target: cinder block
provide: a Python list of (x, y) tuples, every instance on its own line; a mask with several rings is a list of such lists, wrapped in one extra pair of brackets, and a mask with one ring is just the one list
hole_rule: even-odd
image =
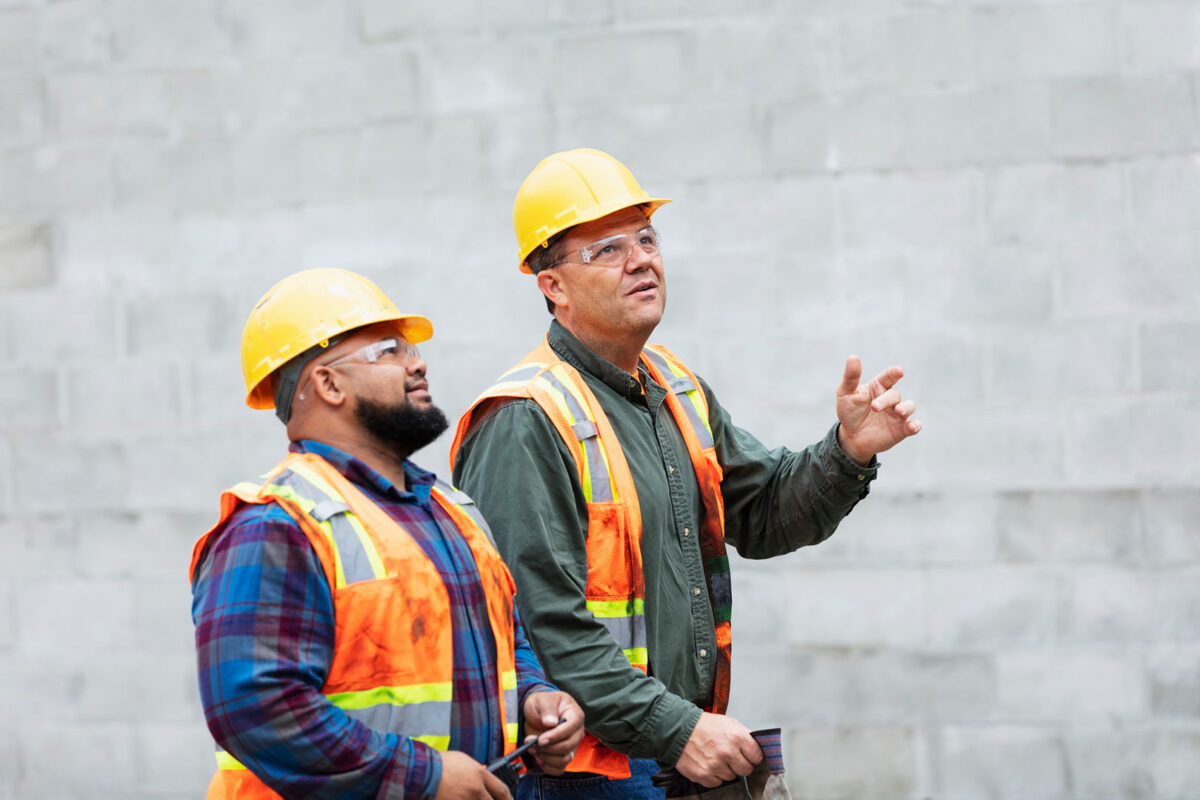
[(184, 254), (179, 251), (189, 244), (188, 254), (200, 258), (204, 251), (198, 243), (180, 243), (174, 213), (143, 208), (116, 211), (110, 210), (72, 215), (64, 220), (54, 248), (56, 285), (64, 290), (102, 295), (116, 288), (151, 290), (180, 279), (178, 262)]
[(1147, 390), (1200, 390), (1200, 367), (1195, 360), (1186, 355), (1200, 336), (1200, 322), (1180, 322), (1176, 323), (1147, 323), (1141, 327), (1139, 361), (1141, 368), (1141, 387)]
[(487, 5), (479, 0), (468, 0), (464, 2), (442, 3), (435, 0), (423, 0), (414, 3), (395, 0), (365, 0), (361, 5), (361, 35), (367, 42), (376, 42), (411, 39), (421, 39), (430, 35), (463, 34), (478, 31)]
[(837, 80), (840, 87), (879, 86), (890, 87), (901, 86), (940, 87), (974, 83), (972, 20), (969, 12), (955, 8), (910, 8), (900, 12), (874, 13), (870, 11), (846, 14), (836, 32), (838, 44)]
[[(615, 23), (616, 13), (613, 0), (603, 0), (585, 4), (575, 3), (570, 0), (552, 0), (548, 2), (536, 0), (517, 0), (506, 4), (502, 8), (493, 4), (483, 4), (482, 10), (485, 30), (493, 33), (541, 31), (555, 27), (584, 26), (606, 27)], [(643, 15), (638, 19), (647, 19)]]
[[(58, 796), (94, 796), (97, 791), (126, 790), (135, 784), (137, 760), (135, 726), (129, 723), (102, 723), (48, 722), (33, 720), (23, 727), (21, 746), (23, 771), (17, 786), (19, 795), (42, 793)], [(64, 758), (63, 753), (71, 753), (71, 758)]]
[(135, 645), (135, 635), (133, 627), (136, 594), (134, 584), (127, 581), (81, 581), (62, 578), (28, 586), (19, 594), (17, 607), (21, 651), (32, 656), (56, 656), (83, 661), (103, 654), (119, 652)]
[(313, 132), (240, 139), (235, 142), (233, 155), (235, 195), (240, 200), (256, 203), (266, 201), (306, 201), (325, 202), (344, 199), (353, 195), (359, 165), (363, 163), (359, 148), (363, 142), (359, 131)]
[(429, 75), (422, 87), (422, 98), (431, 114), (436, 115), (462, 113), (494, 112), (504, 109), (539, 108), (551, 84), (545, 71), (550, 50), (558, 45), (556, 40), (534, 40), (526, 38), (507, 38), (484, 42), (468, 39), (450, 39), (437, 41), (423, 54), (420, 66), (422, 76)]
[(1073, 565), (1061, 572), (1067, 598), (1065, 637), (1072, 641), (1107, 643), (1134, 642), (1157, 639), (1162, 635), (1164, 620), (1155, 607), (1154, 600), (1156, 575), (1138, 567), (1110, 565), (1095, 566)]
[(766, 123), (767, 163), (774, 170), (786, 173), (799, 172), (822, 172), (831, 166), (834, 127), (837, 111), (824, 98), (813, 96), (794, 101), (775, 104), (768, 110)]
[(1055, 637), (1059, 608), (1058, 577), (1052, 572), (1034, 567), (976, 566), (955, 565), (926, 571), (928, 615), (926, 622), (930, 644), (939, 649), (1002, 648), (1048, 641)]
[[(686, 35), (676, 31), (649, 31), (610, 30), (602, 32), (569, 33), (556, 37), (552, 45), (550, 79), (547, 83), (550, 103), (567, 108), (584, 108), (597, 102), (625, 105), (626, 90), (636, 86), (637, 104), (673, 101), (682, 98), (688, 78), (690, 44)], [(543, 85), (540, 80), (528, 85)], [(528, 99), (527, 88), (522, 94)], [(653, 80), (644, 80), (652, 74)]]
[(1005, 648), (995, 654), (998, 686), (998, 714), (1001, 719), (1026, 722), (1065, 720), (1082, 723), (1114, 719), (1132, 721), (1144, 718), (1149, 706), (1146, 677), (1140, 654), (1122, 646), (1092, 647), (1061, 645), (1036, 649)]
[(232, 352), (237, 345), (247, 309), (233, 309), (225, 298), (211, 294), (188, 293), (184, 294), (135, 294), (124, 299), (123, 308), (129, 352), (135, 356), (167, 356), (175, 358)]
[[(1111, 236), (1122, 229), (1124, 196), (1120, 166), (1106, 163), (1082, 163), (1066, 165), (1036, 164), (993, 168), (984, 172), (984, 209), (988, 238), (994, 242), (1017, 241), (1058, 241)], [(1038, 203), (1029, 202), (1036, 196)]]
[(852, 522), (845, 523), (848, 529), (836, 535), (854, 540), (854, 556), (875, 564), (912, 565), (986, 563), (997, 558), (997, 533), (1003, 509), (1001, 497), (996, 494), (976, 491), (956, 492), (905, 493), (894, 496), (882, 495), (873, 490), (871, 495), (854, 509)]
[(0, 72), (35, 72), (38, 66), (37, 49), (38, 13), (32, 9), (0, 10)]
[(984, 727), (954, 726), (941, 729), (936, 737), (937, 767), (935, 784), (938, 796), (984, 798), (1056, 798), (1068, 796), (1072, 784), (1065, 747), (1059, 732), (1039, 727), (1001, 725)]
[(102, 580), (133, 579), (143, 585), (153, 579), (172, 579), (186, 589), (187, 581), (186, 573), (194, 541), (217, 520), (218, 502), (215, 493), (209, 508), (194, 512), (182, 512), (171, 509), (138, 513), (128, 512), (102, 512), (90, 516), (86, 525), (76, 537), (72, 535), (74, 569), (82, 578)]
[(1004, 161), (1031, 160), (1046, 156), (1051, 150), (1050, 93), (1042, 86), (1019, 85), (1015, 86), (987, 86), (956, 90), (905, 94), (897, 97), (897, 120), (900, 130), (900, 146), (895, 157), (898, 162), (921, 168), (933, 168)]
[(229, 19), (223, 17), (224, 8), (207, 0), (183, 0), (168, 9), (152, 0), (117, 0), (106, 7), (114, 35), (114, 60), (118, 63), (136, 67), (171, 67), (186, 66), (203, 67), (235, 53), (234, 38)]
[(136, 734), (136, 747), (139, 755), (138, 786), (142, 791), (157, 797), (173, 796), (175, 792), (183, 796), (193, 796), (207, 785), (215, 770), (212, 739), (202, 722), (186, 723), (154, 723), (139, 725)]
[(52, 253), (52, 230), (49, 222), (15, 222), (0, 224), (0, 263), (4, 263), (4, 269), (0, 274), (0, 289), (19, 289), (48, 286), (54, 280), (54, 265)]
[(856, 93), (834, 98), (829, 102), (830, 128), (828, 154), (828, 164), (830, 169), (885, 169), (898, 163), (903, 134), (899, 101), (895, 93), (877, 91)]
[(1086, 487), (1096, 489), (1123, 489), (1138, 485), (1147, 459), (1145, 434), (1136, 429), (1145, 411), (1146, 402), (1133, 399), (1133, 395), (1100, 396), (1094, 398), (1082, 398), (1071, 401), (1070, 413), (1062, 415), (1061, 430), (1064, 440), (1064, 471), (1067, 484), (1073, 487)]
[(246, 388), (243, 379), (238, 355), (232, 352), (207, 358), (190, 360), (186, 366), (185, 399), (191, 418), (202, 427), (256, 428), (262, 415), (245, 405)]
[(1147, 666), (1152, 711), (1158, 717), (1193, 719), (1200, 716), (1200, 641), (1156, 644), (1148, 647)]
[(973, 10), (970, 37), (964, 40), (971, 42), (978, 79), (985, 83), (1014, 83), (1025, 79), (1054, 78), (1116, 74), (1120, 68), (1118, 9), (1094, 4), (1072, 3), (1038, 3), (1025, 5), (1009, 4)]
[(692, 23), (690, 53), (694, 64), (687, 81), (693, 97), (704, 102), (720, 101), (745, 102), (748, 87), (756, 87), (754, 93), (756, 101), (773, 104), (815, 95), (828, 85), (832, 76), (837, 41), (829, 24), (818, 18), (802, 18), (786, 24), (765, 24), (761, 18), (735, 16), (728, 21)]
[(1175, 490), (1152, 489), (1142, 492), (1140, 507), (1144, 530), (1146, 558), (1153, 564), (1194, 563), (1200, 560), (1200, 537), (1195, 537), (1195, 532), (1200, 529), (1200, 492), (1193, 488), (1183, 488)]
[[(92, 294), (58, 291), (30, 291), (2, 299), (11, 330), (15, 331), (14, 354), (16, 363), (47, 364), (69, 364), (75, 359), (111, 358), (115, 353), (115, 317), (112, 297), (105, 293)], [(45, 320), (64, 320), (66, 324), (47, 326)]]
[[(82, 658), (73, 665), (71, 681), (72, 691), (70, 717), (83, 723), (118, 723), (130, 718), (129, 705), (135, 703), (139, 705), (137, 719), (150, 723), (195, 721), (193, 688), (196, 684), (196, 661), (192, 648), (176, 647), (173, 652), (149, 652), (138, 649)], [(179, 627), (188, 628), (186, 618)]]
[(1098, 158), (1145, 153), (1185, 152), (1196, 145), (1197, 114), (1192, 101), (1190, 83), (1182, 76), (1155, 76), (1143, 78), (1093, 79), (1057, 83), (1053, 89), (1054, 151), (1060, 155), (1070, 157)]
[(15, 650), (18, 644), (17, 621), (18, 614), (17, 609), (17, 589), (4, 586), (0, 591), (0, 652)]
[(139, 429), (160, 429), (180, 420), (180, 393), (178, 369), (173, 363), (140, 362), (127, 365), (107, 365), (103, 367), (83, 367), (68, 371), (66, 378), (67, 407), (67, 427), (92, 433), (99, 431), (117, 431), (128, 432)]
[(233, 483), (260, 474), (281, 459), (286, 451), (286, 442), (275, 420), (263, 419), (278, 438), (247, 437), (243, 431), (219, 431), (187, 435), (165, 435), (138, 439), (127, 442), (129, 465), (129, 490), (132, 507), (149, 510), (171, 510), (189, 513), (209, 513), (214, 507), (219, 493)]
[(77, 72), (56, 76), (49, 84), (50, 99), (59, 128), (66, 133), (79, 135), (114, 134), (152, 135), (177, 140), (185, 135), (194, 138), (217, 138), (228, 134), (230, 121), (220, 69), (193, 69), (167, 72), (160, 71), (117, 73)]
[(918, 737), (912, 729), (900, 727), (829, 728), (804, 727), (785, 729), (783, 750), (787, 768), (787, 784), (793, 796), (811, 798), (889, 797), (897, 798), (917, 796), (920, 774)]
[(1139, 446), (1125, 462), (1134, 465), (1138, 479), (1148, 484), (1156, 484), (1160, 488), (1194, 488), (1200, 480), (1200, 456), (1195, 448), (1200, 447), (1200, 430), (1195, 426), (1179, 425), (1178, 421), (1200, 412), (1200, 396), (1193, 394), (1150, 396), (1137, 408), (1132, 427), (1133, 435)]
[(113, 37), (109, 22), (96, 3), (91, 0), (69, 1), (42, 6), (37, 42), (39, 56), (44, 67), (54, 72), (102, 67), (111, 61)]
[[(36, 75), (26, 74), (0, 76), (0, 138), (0, 142), (15, 143), (28, 141), (41, 134), (46, 126), (46, 113), (42, 82)], [(0, 50), (3, 50), (3, 42), (0, 42)]]
[(782, 647), (765, 644), (762, 638), (748, 638), (735, 621), (735, 653), (731, 674), (731, 696), (729, 714), (752, 729), (767, 727), (802, 725), (840, 725), (853, 718), (849, 668), (854, 658), (852, 650), (840, 648), (814, 648)]
[(1153, 572), (1152, 613), (1156, 616), (1158, 634), (1165, 640), (1192, 642), (1197, 640), (1197, 623), (1200, 619), (1200, 566), (1192, 564), (1179, 567), (1164, 567)]
[(0, 151), (0, 184), (7, 188), (0, 196), (0, 213), (21, 217), (38, 217), (67, 212), (87, 212), (106, 206), (111, 202), (113, 191), (110, 169), (109, 145), (101, 142), (73, 142), (51, 144)]
[[(1135, 390), (1135, 337), (1130, 325), (1125, 321), (1072, 323), (1052, 322), (1043, 317), (1039, 319), (1015, 320), (986, 332), (984, 340), (985, 372), (989, 397), (1026, 398), (1032, 397), (1101, 397)], [(1000, 314), (1005, 307), (1019, 307), (1020, 301), (1015, 299), (1010, 306), (1001, 295), (993, 306)], [(1051, 303), (1047, 286), (1043, 309), (1049, 314)], [(1029, 358), (1035, 351), (1038, 358)], [(980, 305), (987, 304), (979, 297)]]
[[(175, 559), (176, 571), (168, 577), (143, 579), (138, 582), (135, 618), (136, 634), (143, 652), (157, 654), (166, 658), (179, 653), (188, 655), (186, 673), (190, 677), (181, 684), (190, 687), (194, 673), (194, 658), (191, 654), (194, 647), (193, 629), (187, 623), (191, 618), (191, 594), (188, 580), (179, 581), (178, 565), (182, 559)], [(191, 548), (190, 543), (178, 553), (190, 560)], [(210, 526), (206, 525), (194, 531), (197, 537)], [(187, 699), (186, 695), (176, 697), (180, 704)], [(184, 559), (184, 575), (187, 576), (187, 562)], [(215, 522), (215, 513), (207, 522)], [(175, 686), (176, 682), (172, 680), (170, 685)]]
[(1124, 68), (1140, 73), (1166, 73), (1194, 69), (1200, 66), (1200, 49), (1196, 44), (1195, 32), (1200, 26), (1200, 10), (1191, 2), (1149, 2), (1135, 4), (1121, 9), (1121, 24)]
[[(782, 586), (776, 602), (787, 611), (776, 634), (783, 642), (816, 645), (872, 645), (887, 644), (906, 647), (919, 647), (925, 643), (924, 621), (929, 612), (921, 574), (907, 570), (885, 569), (798, 569), (793, 572), (790, 585)], [(861, 611), (868, 608), (873, 610), (869, 615)]]
[(970, 246), (948, 250), (931, 258), (916, 257), (912, 278), (922, 290), (913, 292), (913, 316), (933, 313), (939, 318), (961, 324), (992, 322), (1016, 324), (1001, 326), (970, 325), (978, 330), (981, 348), (985, 353), (989, 341), (988, 332), (994, 329), (1007, 334), (1012, 328), (1020, 331), (1039, 323), (1049, 323), (1052, 309), (1055, 254), (1046, 248), (1012, 245), (984, 248)]
[(1196, 313), (1200, 308), (1200, 292), (1192, 291), (1190, 282), (1195, 273), (1191, 268), (1200, 260), (1200, 237), (1194, 234), (1143, 236), (1125, 255), (1125, 265), (1131, 276), (1136, 276), (1134, 288), (1131, 294), (1132, 300), (1142, 317), (1167, 318)]
[(231, 19), (228, 23), (238, 51), (242, 55), (263, 56), (280, 55), (291, 58), (314, 53), (344, 53), (350, 33), (350, 11), (343, 4), (318, 2), (284, 2), (280, 0), (239, 5), (230, 8)]
[(979, 234), (980, 212), (980, 192), (975, 176), (964, 172), (908, 172), (887, 175), (867, 174), (849, 174), (838, 181), (839, 222), (844, 240), (849, 245), (879, 245), (944, 246), (976, 240)]
[(206, 209), (222, 206), (232, 196), (233, 186), (231, 147), (225, 140), (185, 140), (180, 142), (159, 145), (140, 142), (136, 145), (117, 147), (114, 159), (116, 201), (119, 206), (142, 206), (156, 209)]
[(1017, 561), (1070, 562), (1128, 562), (1141, 557), (1140, 530), (1140, 493), (1134, 490), (1110, 491), (1042, 491), (1006, 493), (1000, 497), (997, 518), (1000, 552), (1004, 559)]
[[(14, 503), (24, 512), (60, 513), (65, 510), (107, 508), (120, 507), (128, 495), (127, 457), (121, 444), (106, 442), (80, 442), (77, 436), (56, 437), (39, 436), (17, 439), (13, 447)], [(63, 492), (61, 486), (71, 486), (73, 491)]]
[(76, 524), (67, 516), (13, 517), (0, 519), (0, 577), (7, 586), (19, 587), (64, 574), (64, 565), (72, 564), (77, 545)]
[(881, 650), (868, 648), (858, 652), (846, 667), (850, 686), (848, 716), (852, 725), (902, 725), (916, 720), (965, 721), (991, 717), (994, 713), (996, 689), (993, 665), (990, 656), (969, 653)]
[(1159, 157), (1133, 161), (1127, 168), (1133, 224), (1138, 231), (1159, 231), (1194, 232), (1200, 224), (1200, 156), (1191, 155), (1179, 157)]
[(57, 371), (43, 366), (24, 369), (0, 370), (0, 431), (40, 430), (45, 431), (53, 429), (58, 424), (58, 399), (59, 395)]
[(1194, 730), (1171, 723), (1161, 724), (1152, 723), (1136, 726), (1111, 724), (1096, 726), (1075, 726), (1070, 737), (1071, 770), (1075, 787), (1080, 796), (1113, 796), (1114, 791), (1132, 797), (1190, 798), (1200, 783), (1200, 761), (1194, 757), (1200, 745), (1200, 735)]
[(1067, 321), (1122, 318), (1138, 306), (1139, 285), (1142, 279), (1136, 272), (1131, 251), (1108, 240), (1067, 242), (1052, 247), (1056, 273), (1055, 318)]

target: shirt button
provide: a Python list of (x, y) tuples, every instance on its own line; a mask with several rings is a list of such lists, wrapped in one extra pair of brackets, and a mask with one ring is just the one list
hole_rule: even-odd
[(702, 659), (707, 657), (707, 650), (703, 648), (702, 647), (699, 651), (699, 655)]
[(698, 587), (694, 587), (693, 590), (693, 595), (698, 597), (701, 593), (701, 589)]
[(670, 467), (669, 465), (669, 472), (670, 474), (674, 474), (675, 470), (675, 468), (672, 464)]
[(858, 474), (857, 479), (860, 482), (866, 479), (864, 474)]
[(685, 536), (689, 536), (690, 534), (690, 528), (686, 526), (683, 530), (683, 535)]

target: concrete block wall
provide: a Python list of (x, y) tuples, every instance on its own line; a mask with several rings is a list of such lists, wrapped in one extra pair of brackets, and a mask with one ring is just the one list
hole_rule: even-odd
[[(435, 399), (453, 416), (542, 334), (548, 319), (530, 282), (516, 272), (509, 211), (518, 182), (544, 154), (575, 146), (600, 146), (625, 161), (649, 190), (676, 199), (655, 218), (664, 235), (671, 301), (659, 335), (710, 380), (736, 419), (771, 444), (805, 445), (826, 431), (844, 356), (859, 352), (870, 371), (901, 362), (927, 431), (889, 455), (872, 495), (825, 545), (768, 562), (736, 562), (734, 713), (752, 726), (783, 725), (792, 793), (811, 800), (1040, 798), (1178, 800), (1200, 798), (1200, 382), (1193, 346), (1200, 329), (1200, 5), (1193, 0), (846, 1), (508, 3), (371, 0), (236, 3), (223, 0), (0, 0), (0, 798), (200, 798), (213, 765), (195, 685), (186, 568), (191, 542), (213, 519), (219, 489), (274, 462), (284, 442), (274, 417), (242, 407), (237, 345), (244, 316), (268, 285), (300, 267), (343, 266), (371, 275), (404, 307), (431, 315), (438, 331), (425, 350)], [(445, 440), (417, 457), (445, 473)]]

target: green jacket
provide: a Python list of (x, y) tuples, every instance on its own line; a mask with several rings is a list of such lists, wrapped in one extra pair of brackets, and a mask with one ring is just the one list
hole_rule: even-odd
[[(593, 620), (585, 605), (587, 511), (573, 458), (547, 416), (533, 400), (513, 399), (486, 415), (458, 451), (453, 476), (455, 484), (471, 496), (488, 521), (518, 587), (517, 601), (525, 629), (550, 680), (576, 698), (585, 711), (587, 729), (615, 750), (672, 766), (678, 759), (704, 705), (710, 702), (715, 678), (714, 620), (707, 592), (692, 590), (706, 585), (697, 532), (703, 511), (700, 493), (684, 441), (665, 403), (666, 391), (641, 371), (648, 395), (631, 375), (594, 353), (554, 320), (547, 337), (552, 348), (583, 375), (610, 420), (629, 464), (641, 509), (649, 676), (632, 667), (607, 631)], [(879, 465), (859, 468), (836, 445), (836, 424), (823, 440), (799, 452), (766, 449), (756, 438), (734, 425), (704, 381), (715, 445), (724, 472), (725, 538), (745, 558), (766, 558), (824, 541), (867, 491)], [(734, 603), (733, 629), (736, 653), (738, 606)], [(667, 481), (679, 471), (683, 480)]]

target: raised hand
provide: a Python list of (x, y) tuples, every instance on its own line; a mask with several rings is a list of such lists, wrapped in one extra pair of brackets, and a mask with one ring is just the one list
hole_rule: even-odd
[(857, 464), (866, 465), (874, 455), (886, 451), (904, 439), (919, 432), (923, 425), (911, 416), (915, 411), (915, 402), (902, 400), (900, 390), (895, 386), (905, 373), (900, 366), (890, 366), (865, 385), (858, 385), (862, 374), (861, 360), (855, 355), (850, 355), (847, 360), (842, 380), (837, 391), (836, 410), (839, 421), (838, 441), (844, 452)]

